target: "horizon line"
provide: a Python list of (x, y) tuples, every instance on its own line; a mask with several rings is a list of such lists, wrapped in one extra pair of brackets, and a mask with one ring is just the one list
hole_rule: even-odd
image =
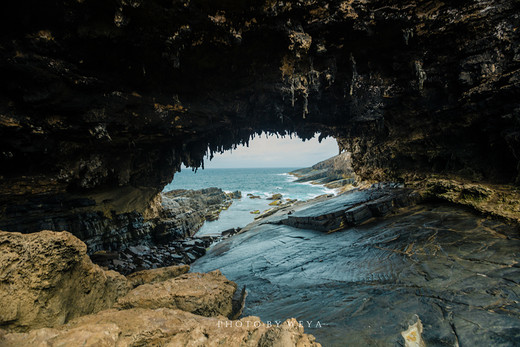
[[(310, 166), (286, 166), (258, 167), (210, 167), (203, 168), (201, 167), (195, 169), (202, 169), (200, 170), (208, 169), (268, 169), (287, 168), (304, 168), (311, 167), (312, 165)], [(196, 168), (186, 167), (182, 169), (186, 169), (193, 170)]]

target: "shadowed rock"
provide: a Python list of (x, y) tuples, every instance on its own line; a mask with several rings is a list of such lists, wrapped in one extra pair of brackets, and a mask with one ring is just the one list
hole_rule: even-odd
[(87, 242), (92, 251), (117, 248), (146, 237), (170, 235), (149, 225), (160, 192), (182, 166), (201, 167), (205, 156), (248, 143), (250, 137), (263, 131), (280, 134), (293, 134), (307, 140), (316, 133), (337, 138), (340, 150), (350, 152), (354, 174), (362, 180), (421, 182), (438, 177), (477, 181), (492, 189), (494, 184), (520, 184), (520, 111), (518, 92), (520, 84), (520, 36), (517, 0), (487, 1), (373, 0), (359, 1), (286, 1), (256, 0), (251, 5), (240, 0), (217, 1), (49, 1), (14, 2), (1, 15), (0, 72), (4, 82), (0, 85), (0, 229), (11, 231), (67, 230)]

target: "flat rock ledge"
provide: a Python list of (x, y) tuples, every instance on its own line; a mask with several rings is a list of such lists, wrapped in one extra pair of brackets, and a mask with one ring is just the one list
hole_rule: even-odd
[(320, 346), (311, 335), (304, 334), (303, 329), (295, 320), (289, 320), (279, 326), (263, 324), (258, 317), (248, 317), (237, 320), (230, 319), (238, 316), (242, 308), (233, 297), (240, 297), (244, 290), (237, 290), (237, 284), (228, 280), (217, 270), (209, 273), (187, 273), (189, 266), (175, 266), (138, 272), (126, 277), (114, 271), (107, 271), (92, 263), (86, 252), (86, 245), (70, 233), (46, 231), (30, 234), (0, 232), (0, 337), (0, 346), (120, 346), (153, 345), (184, 346), (236, 346)]
[(403, 188), (396, 184), (386, 184), (382, 185), (376, 185), (369, 189), (363, 190), (355, 189), (326, 200), (311, 205), (300, 209), (274, 222), (302, 229), (308, 229), (329, 232), (333, 232), (361, 224), (372, 218), (385, 216), (398, 208), (413, 205), (418, 202), (421, 198), (418, 193), (410, 189)]

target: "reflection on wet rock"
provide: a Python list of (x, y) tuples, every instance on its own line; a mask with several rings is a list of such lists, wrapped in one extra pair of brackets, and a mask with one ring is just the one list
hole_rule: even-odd
[[(193, 264), (192, 271), (208, 271), (219, 268), (227, 278), (248, 287), (248, 294), (244, 314), (258, 315), (264, 321), (282, 320), (287, 317), (294, 317), (298, 320), (320, 322), (323, 327), (305, 326), (306, 331), (316, 336), (318, 341), (327, 346), (364, 345), (402, 345), (405, 341), (400, 333), (416, 323), (415, 328), (407, 333), (408, 338), (414, 330), (418, 340), (421, 334), (426, 346), (439, 345), (512, 346), (520, 339), (520, 269), (518, 265), (520, 242), (518, 227), (475, 215), (464, 209), (451, 206), (426, 204), (397, 210), (385, 217), (379, 217), (332, 234), (266, 222), (256, 224), (247, 231), (213, 246), (206, 255)], [(287, 218), (274, 215), (271, 220)], [(422, 323), (422, 335), (418, 317)]]

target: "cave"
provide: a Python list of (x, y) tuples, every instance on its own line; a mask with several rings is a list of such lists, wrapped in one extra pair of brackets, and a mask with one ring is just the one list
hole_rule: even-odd
[[(483, 218), (494, 218), (516, 229), (520, 220), (520, 3), (514, 0), (494, 1), (380, 0), (209, 1), (205, 0), (92, 0), (32, 1), (13, 3), (0, 14), (0, 218), (0, 230), (31, 235), (42, 230), (67, 231), (86, 243), (89, 254), (102, 250), (112, 251), (156, 237), (162, 190), (182, 167), (203, 168), (205, 157), (247, 144), (254, 135), (265, 133), (311, 138), (315, 135), (336, 138), (341, 151), (350, 153), (355, 179), (368, 185), (389, 181), (413, 190), (427, 201), (466, 208)], [(518, 325), (511, 333), (518, 337)]]

